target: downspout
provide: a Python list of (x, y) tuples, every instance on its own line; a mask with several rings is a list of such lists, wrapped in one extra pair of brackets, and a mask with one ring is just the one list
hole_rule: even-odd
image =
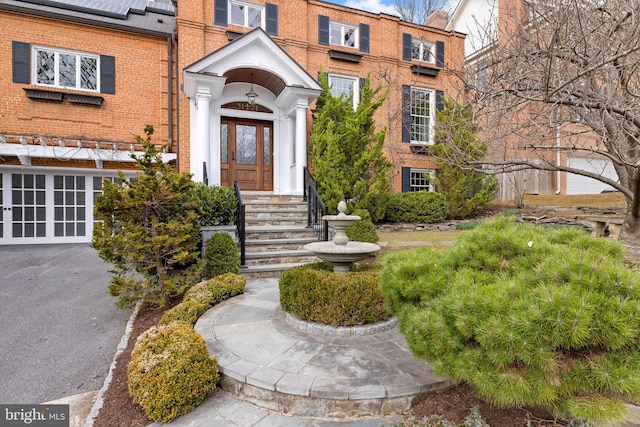
[(172, 37), (167, 37), (167, 47), (168, 77), (168, 142), (167, 149), (170, 154), (172, 152), (173, 140), (173, 92), (172, 81), (173, 77), (172, 72), (172, 52), (173, 54), (172, 45)]
[(175, 48), (176, 55), (175, 62), (175, 74), (176, 82), (175, 86), (176, 112), (176, 117), (175, 121), (176, 129), (176, 154), (177, 152), (176, 161), (176, 168), (179, 172), (180, 168), (179, 166), (180, 158), (179, 148), (180, 134), (180, 101), (179, 92), (180, 88), (179, 79), (179, 55), (177, 43), (177, 36), (175, 31), (174, 31), (171, 38), (172, 39), (172, 43)]

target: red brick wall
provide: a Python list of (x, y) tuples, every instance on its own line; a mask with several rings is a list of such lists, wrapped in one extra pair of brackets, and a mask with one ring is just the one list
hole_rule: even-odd
[[(48, 138), (64, 138), (94, 141), (109, 141), (131, 143), (135, 134), (143, 135), (145, 124), (153, 124), (155, 131), (152, 141), (166, 145), (168, 141), (167, 93), (167, 39), (147, 36), (0, 11), (0, 54), (4, 61), (0, 62), (0, 94), (0, 134), (19, 135), (36, 135)], [(97, 95), (104, 97), (102, 106), (82, 105), (28, 99), (23, 89), (29, 87), (48, 90), (46, 86), (12, 83), (12, 40), (38, 45), (89, 53), (115, 56), (116, 74), (116, 94), (91, 93), (55, 88), (49, 89), (70, 93)]]
[[(454, 97), (457, 85), (455, 74), (463, 69), (465, 36), (403, 22), (392, 16), (378, 15), (312, 0), (273, 0), (269, 2), (278, 5), (278, 36), (273, 39), (315, 79), (320, 68), (326, 72), (362, 77), (370, 73), (373, 87), (380, 84), (390, 89), (387, 102), (380, 107), (375, 117), (380, 130), (384, 125), (388, 127), (385, 151), (388, 158), (394, 162), (392, 183), (394, 191), (401, 191), (401, 167), (435, 168), (431, 156), (411, 153), (409, 144), (401, 142), (401, 85), (406, 84), (440, 90)], [(180, 46), (180, 59), (181, 69), (228, 43), (226, 31), (249, 32), (248, 28), (231, 25), (223, 27), (213, 25), (213, 1), (193, 0), (181, 0), (178, 13), (178, 34)], [(331, 47), (318, 45), (318, 15), (327, 15), (332, 20), (354, 25), (365, 23), (370, 26), (370, 50), (368, 54), (363, 54), (360, 64), (330, 59), (328, 52)], [(403, 32), (432, 42), (445, 41), (445, 57), (446, 67), (435, 77), (417, 76), (410, 71), (411, 62), (402, 61), (402, 36)], [(180, 115), (181, 131), (180, 153), (182, 170), (189, 169), (189, 108), (188, 99), (181, 93)], [(309, 129), (311, 125), (311, 113), (309, 113)], [(354, 53), (361, 54), (354, 48)]]

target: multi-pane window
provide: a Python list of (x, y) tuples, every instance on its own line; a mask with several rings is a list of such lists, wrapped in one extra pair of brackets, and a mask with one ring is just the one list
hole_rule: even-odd
[(333, 96), (338, 97), (342, 95), (345, 99), (352, 97), (354, 110), (356, 108), (358, 99), (358, 92), (359, 88), (358, 84), (358, 79), (356, 78), (344, 76), (340, 76), (329, 74), (328, 77), (328, 83), (330, 87), (330, 91)]
[(85, 176), (63, 175), (54, 175), (54, 236), (86, 236), (86, 197)]
[(229, 20), (231, 24), (252, 28), (264, 27), (263, 19), (264, 15), (262, 6), (249, 3), (235, 1), (231, 1), (229, 5)]
[(411, 89), (410, 116), (411, 120), (410, 129), (412, 143), (429, 144), (433, 144), (433, 112), (434, 92), (430, 90), (413, 87)]
[(358, 27), (336, 22), (330, 22), (330, 44), (338, 45), (348, 47), (358, 47)]
[(75, 89), (97, 91), (99, 87), (99, 56), (95, 55), (69, 51), (54, 50), (49, 48), (34, 48), (34, 75), (36, 84)]
[(413, 169), (413, 167), (410, 171), (410, 191), (432, 191), (434, 190), (431, 183), (432, 179), (433, 171), (425, 169)]
[(434, 53), (435, 46), (433, 43), (422, 40), (416, 39), (412, 39), (411, 52), (412, 50), (412, 59), (425, 62), (434, 63), (435, 61), (435, 51)]

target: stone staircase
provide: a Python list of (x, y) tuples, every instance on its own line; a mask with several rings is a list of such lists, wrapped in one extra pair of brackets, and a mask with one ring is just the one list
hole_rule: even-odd
[(296, 266), (320, 260), (311, 253), (302, 249), (304, 245), (318, 240), (313, 230), (307, 227), (307, 216), (306, 205), (301, 196), (277, 196), (269, 192), (256, 192), (242, 191), (242, 197), (245, 204), (246, 227), (245, 256), (246, 268), (241, 269), (241, 274), (247, 278), (270, 277), (278, 277), (283, 270)]

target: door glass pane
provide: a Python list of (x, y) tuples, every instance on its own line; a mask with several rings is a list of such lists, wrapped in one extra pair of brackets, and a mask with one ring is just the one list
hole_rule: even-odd
[(46, 209), (44, 196), (40, 195), (40, 191), (34, 191), (33, 188), (44, 189), (44, 175), (26, 174), (12, 174), (12, 189), (11, 200), (12, 204), (11, 208), (12, 212), (12, 237), (45, 237), (46, 227), (46, 219), (42, 212)]
[(236, 161), (238, 164), (257, 165), (256, 158), (257, 142), (256, 138), (257, 132), (256, 126), (242, 125), (236, 125), (236, 141), (237, 159)]
[(85, 177), (81, 176), (67, 175), (57, 175), (53, 178), (63, 187), (58, 189), (54, 189), (54, 207), (55, 211), (54, 226), (54, 230), (55, 236), (80, 236), (77, 231), (85, 229), (84, 224), (81, 228), (78, 224), (83, 224), (86, 219), (84, 214), (86, 197), (85, 192)]
[(263, 142), (264, 150), (264, 165), (270, 165), (270, 129), (269, 127), (265, 127), (263, 133), (263, 138), (264, 138)]
[(228, 163), (228, 124), (224, 123), (222, 124), (221, 125), (221, 163)]

